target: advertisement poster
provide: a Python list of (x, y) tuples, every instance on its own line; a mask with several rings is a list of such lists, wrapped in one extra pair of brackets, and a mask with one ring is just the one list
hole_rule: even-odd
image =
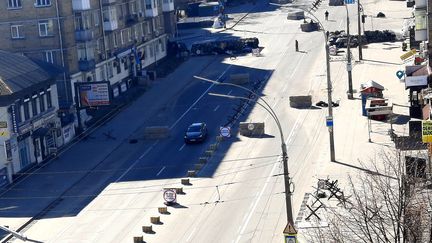
[(107, 82), (92, 82), (90, 83), (79, 83), (78, 86), (80, 102), (81, 107), (88, 107), (99, 106), (110, 105), (110, 94), (109, 83)]

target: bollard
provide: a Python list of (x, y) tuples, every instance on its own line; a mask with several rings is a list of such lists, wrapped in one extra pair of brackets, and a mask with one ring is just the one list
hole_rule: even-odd
[(199, 159), (199, 163), (202, 164), (208, 163), (207, 162), (207, 158), (203, 157), (200, 157)]
[(214, 150), (213, 151), (217, 150), (217, 144), (211, 144), (210, 146), (210, 150)]
[(196, 175), (196, 171), (194, 170), (188, 170), (187, 173), (187, 177), (195, 177)]
[(221, 142), (223, 139), (223, 137), (221, 136), (216, 136), (216, 140), (217, 142)]
[(144, 236), (134, 236), (133, 238), (133, 242), (136, 243), (143, 243), (144, 242), (143, 237)]
[(213, 155), (213, 151), (209, 150), (206, 150), (205, 153), (206, 158), (207, 157), (211, 157)]
[(150, 217), (150, 222), (153, 224), (160, 224), (161, 223), (160, 218), (159, 216), (155, 217)]
[(178, 188), (174, 188), (177, 194), (184, 194), (183, 189), (184, 188), (180, 187)]
[(181, 184), (184, 185), (190, 185), (190, 182), (188, 178), (184, 179), (181, 179)]
[(142, 231), (145, 233), (152, 233), (153, 232), (151, 224), (150, 226), (142, 226)]
[(194, 169), (198, 171), (201, 170), (204, 164), (200, 163), (196, 164), (195, 164), (194, 168), (196, 168)]
[(162, 214), (168, 214), (168, 212), (167, 207), (159, 207), (158, 210), (159, 213)]

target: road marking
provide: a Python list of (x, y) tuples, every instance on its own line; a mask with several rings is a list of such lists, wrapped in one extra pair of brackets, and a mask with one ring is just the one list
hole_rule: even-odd
[(150, 152), (159, 141), (160, 140), (157, 140), (138, 158), (140, 159), (135, 160), (133, 164), (119, 177), (118, 178), (115, 182), (119, 182), (135, 165), (146, 155)]
[(180, 151), (184, 148), (186, 144), (183, 144), (178, 151)]
[(232, 90), (231, 90), (226, 94), (229, 95), (232, 93)]
[(186, 240), (186, 242), (189, 242), (192, 236), (195, 232), (197, 228), (195, 227), (192, 231), (189, 236)]
[[(186, 111), (175, 121), (173, 125), (170, 126), (170, 130), (172, 130), (180, 121), (196, 104), (200, 101), (215, 84), (213, 82), (209, 87), (209, 88), (204, 91), (201, 95)], [(219, 81), (220, 78), (231, 68), (232, 64), (230, 64), (222, 73), (215, 81)]]
[(216, 111), (219, 109), (220, 105), (217, 105), (215, 109), (213, 110)]
[(155, 175), (158, 176), (162, 173), (165, 168), (165, 166)]

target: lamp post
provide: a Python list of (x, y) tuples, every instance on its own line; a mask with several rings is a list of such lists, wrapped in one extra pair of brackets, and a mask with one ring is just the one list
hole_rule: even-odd
[(350, 25), (349, 14), (347, 4), (345, 4), (346, 11), (347, 25), (347, 65), (348, 83), (348, 91), (347, 93), (348, 99), (353, 99), (352, 77), (352, 67), (351, 60), (350, 39), (351, 41), (350, 32), (350, 28), (349, 30)]
[[(255, 100), (249, 98), (238, 96), (221, 94), (213, 93), (208, 93), (209, 95), (214, 96), (222, 97), (232, 99), (239, 99), (244, 100), (255, 103), (259, 105), (267, 111), (275, 121), (278, 128), (280, 134), (282, 155), (284, 175), (285, 194), (286, 210), (287, 216), (287, 220), (289, 224), (294, 227), (294, 222), (292, 210), (292, 205), (291, 200), (292, 196), (292, 192), (290, 188), (290, 181), (288, 165), (288, 158), (286, 145), (282, 129), (279, 118), (274, 111), (263, 98), (259, 96), (251, 90), (244, 87), (240, 86), (243, 89), (248, 91), (255, 95), (259, 99), (264, 102), (263, 104)], [(227, 85), (239, 87), (233, 84), (216, 82), (212, 82), (221, 85)]]
[(357, 0), (357, 4), (358, 18), (358, 45), (359, 57), (359, 61), (361, 61), (363, 59), (362, 54), (362, 44), (361, 29), (361, 25), (360, 21), (361, 17), (361, 7), (360, 0)]

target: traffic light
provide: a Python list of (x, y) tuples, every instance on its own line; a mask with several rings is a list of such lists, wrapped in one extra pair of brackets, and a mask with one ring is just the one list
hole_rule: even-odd
[(362, 14), (364, 15), (360, 16), (362, 17), (362, 23), (365, 23), (365, 20), (367, 15)]

